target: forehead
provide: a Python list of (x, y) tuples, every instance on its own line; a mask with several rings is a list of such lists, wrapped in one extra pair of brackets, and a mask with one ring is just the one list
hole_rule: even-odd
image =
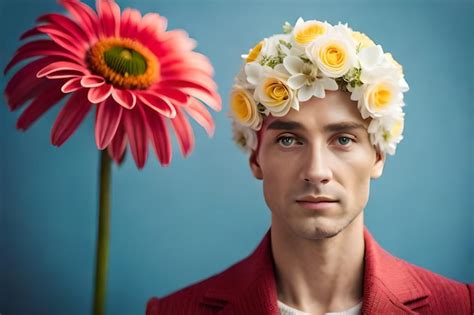
[(346, 130), (346, 129), (364, 131), (367, 133), (367, 129), (370, 119), (363, 120), (355, 102), (350, 99), (348, 93), (340, 91), (333, 92), (329, 91), (324, 99), (313, 97), (309, 101), (300, 103), (299, 111), (292, 109), (283, 117), (275, 117), (271, 115), (266, 117), (262, 130), (303, 130), (311, 131), (316, 129), (323, 132), (332, 132)]

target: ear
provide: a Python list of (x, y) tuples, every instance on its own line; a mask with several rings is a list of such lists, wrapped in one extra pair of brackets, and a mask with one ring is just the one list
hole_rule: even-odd
[(382, 175), (385, 162), (386, 158), (386, 154), (383, 152), (382, 152), (377, 148), (376, 147), (375, 152), (376, 156), (374, 164), (372, 167), (371, 178), (376, 179), (380, 177)]
[(257, 151), (253, 150), (252, 151), (249, 158), (249, 164), (252, 171), (253, 175), (256, 179), (261, 180), (263, 179), (263, 173), (258, 161), (258, 155)]

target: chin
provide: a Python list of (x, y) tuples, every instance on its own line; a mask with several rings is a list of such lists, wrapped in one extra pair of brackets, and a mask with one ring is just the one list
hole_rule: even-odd
[(341, 232), (350, 224), (353, 220), (334, 221), (334, 219), (328, 219), (324, 220), (319, 220), (311, 222), (305, 222), (304, 227), (297, 228), (297, 234), (306, 239), (316, 240), (327, 239), (337, 236)]

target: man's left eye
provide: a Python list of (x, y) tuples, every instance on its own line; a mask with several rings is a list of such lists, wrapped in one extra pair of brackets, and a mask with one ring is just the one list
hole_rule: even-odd
[(344, 146), (354, 141), (352, 138), (345, 136), (341, 136), (337, 138), (339, 139), (338, 140), (339, 144), (344, 145)]

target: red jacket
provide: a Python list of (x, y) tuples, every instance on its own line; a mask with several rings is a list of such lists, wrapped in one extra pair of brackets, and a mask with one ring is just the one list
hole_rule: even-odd
[[(365, 254), (363, 300), (362, 314), (474, 314), (474, 285), (457, 282), (444, 277), (417, 266), (413, 265), (391, 255), (380, 247), (364, 226)], [(262, 241), (251, 255), (222, 272), (162, 298), (153, 298), (148, 301), (146, 315), (163, 314), (168, 315), (191, 314), (196, 315), (203, 314), (212, 314), (279, 315), (279, 310), (277, 304), (277, 293), (274, 275), (274, 267), (271, 249), (271, 237), (269, 229)]]

